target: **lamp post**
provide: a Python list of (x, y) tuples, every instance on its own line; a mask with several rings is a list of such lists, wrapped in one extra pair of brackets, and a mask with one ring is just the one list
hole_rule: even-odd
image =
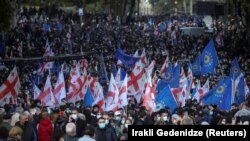
[(175, 7), (175, 13), (179, 12), (178, 11), (177, 7), (178, 1), (176, 0), (174, 1)]

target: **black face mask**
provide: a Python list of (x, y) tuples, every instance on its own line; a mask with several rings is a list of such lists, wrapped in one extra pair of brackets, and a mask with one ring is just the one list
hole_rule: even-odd
[(94, 110), (93, 113), (96, 114), (98, 113), (98, 110)]
[(28, 121), (25, 121), (24, 124), (26, 127), (28, 123)]
[(91, 115), (91, 112), (89, 110), (85, 110), (84, 114), (85, 112), (85, 115)]

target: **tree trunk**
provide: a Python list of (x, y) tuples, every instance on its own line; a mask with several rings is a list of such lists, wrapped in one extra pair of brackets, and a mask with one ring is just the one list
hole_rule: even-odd
[(129, 24), (132, 18), (132, 14), (133, 15), (136, 3), (136, 0), (131, 0), (131, 5), (128, 17), (127, 18), (127, 22), (126, 20), (127, 24)]
[(127, 1), (128, 0), (122, 0), (121, 5), (121, 15), (122, 17), (125, 16), (126, 9)]

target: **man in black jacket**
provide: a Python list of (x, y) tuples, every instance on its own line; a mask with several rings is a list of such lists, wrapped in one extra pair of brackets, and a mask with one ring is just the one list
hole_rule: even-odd
[(20, 138), (24, 141), (35, 141), (37, 140), (37, 136), (36, 129), (34, 127), (34, 123), (29, 119), (29, 115), (28, 115), (24, 113), (22, 115), (21, 113), (19, 120), (20, 118), (20, 121), (16, 123), (16, 127), (17, 126), (23, 129), (22, 138)]
[(96, 138), (96, 141), (117, 141), (117, 136), (114, 129), (111, 127), (106, 125), (105, 123), (105, 119), (102, 117), (98, 119), (98, 126), (95, 131), (96, 136), (95, 140)]
[(69, 118), (68, 122), (72, 122), (75, 123), (76, 127), (76, 134), (77, 132), (76, 137), (77, 137), (79, 138), (83, 136), (83, 130), (84, 132), (86, 125), (87, 127), (87, 123), (86, 121), (79, 118), (78, 117), (78, 113), (77, 109), (72, 109), (72, 110), (71, 114), (72, 113), (69, 117)]

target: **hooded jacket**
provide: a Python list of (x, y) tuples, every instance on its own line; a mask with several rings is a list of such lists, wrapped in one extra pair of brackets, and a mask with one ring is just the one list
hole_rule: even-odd
[(38, 141), (50, 141), (52, 135), (52, 131), (53, 127), (52, 126), (52, 122), (48, 119), (44, 119), (40, 120), (40, 121), (38, 125)]

